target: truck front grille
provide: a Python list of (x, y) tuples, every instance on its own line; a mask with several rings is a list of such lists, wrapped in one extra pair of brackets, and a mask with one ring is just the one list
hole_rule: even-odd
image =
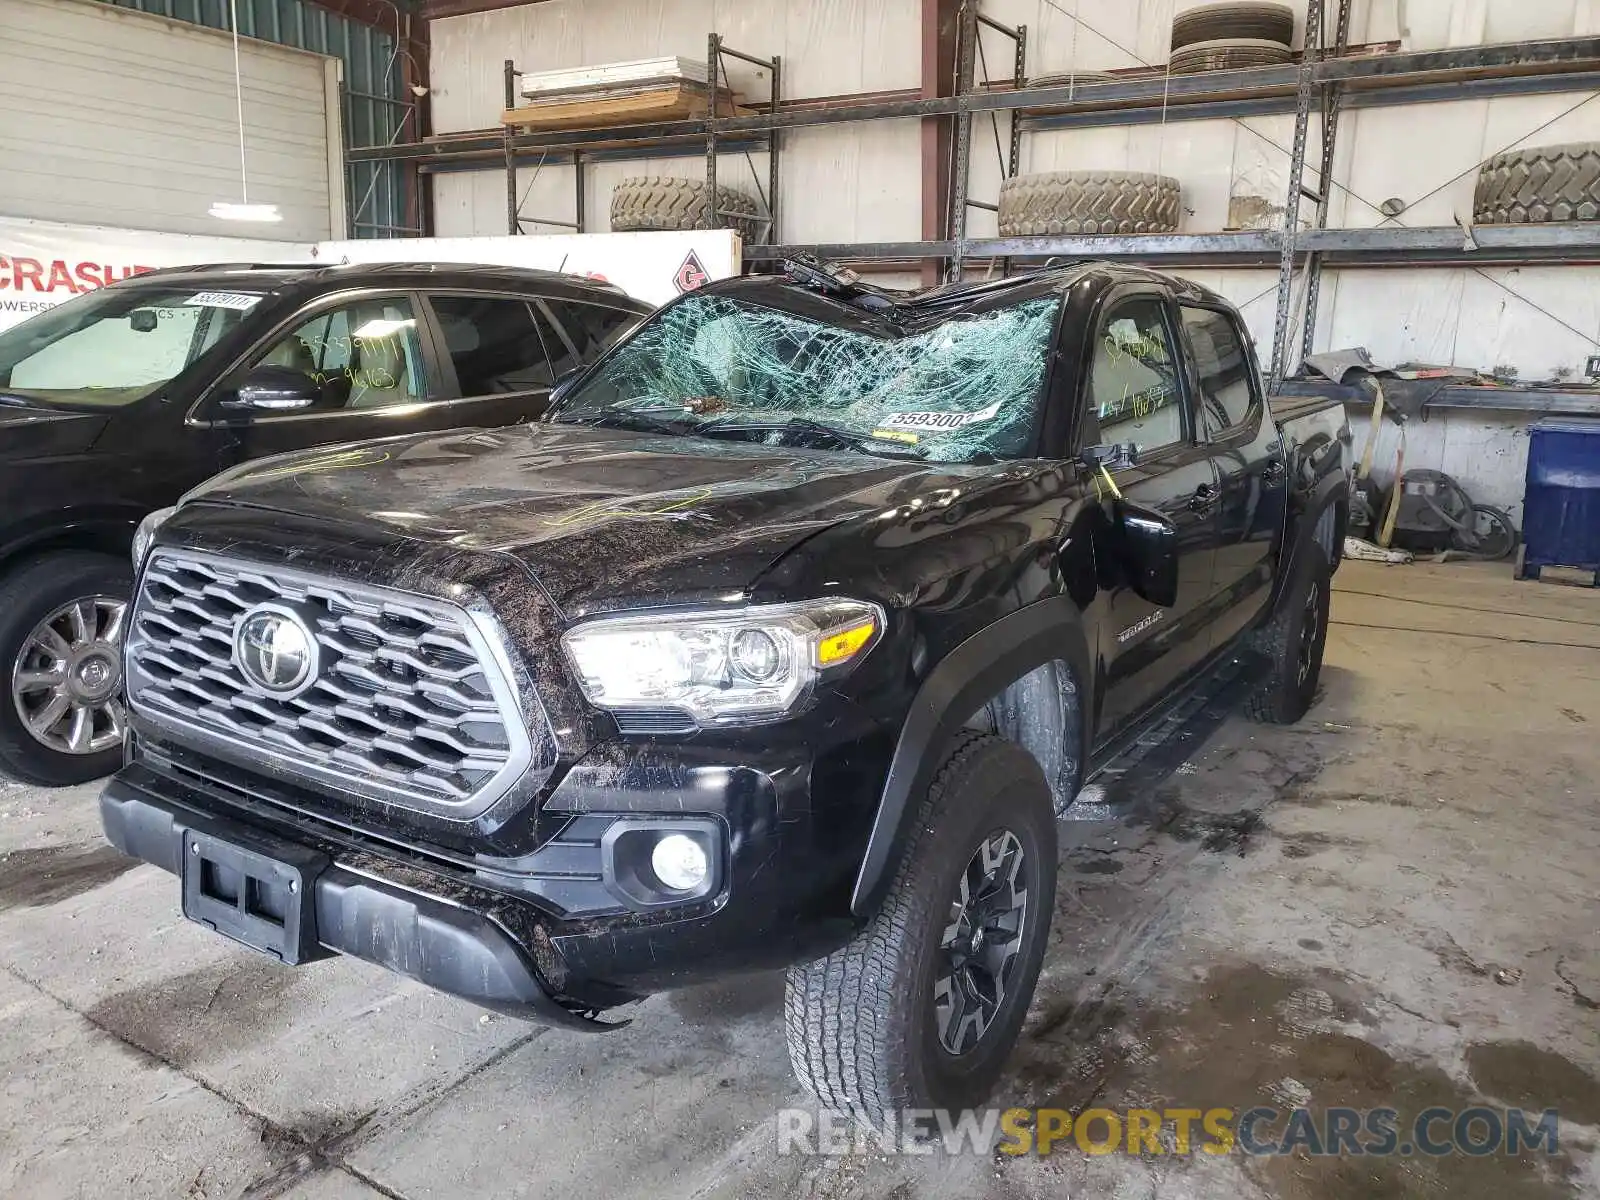
[[(532, 769), (553, 767), (555, 749), (542, 711), (525, 721), (495, 627), (448, 603), (262, 564), (185, 550), (157, 549), (146, 566), (136, 599), (125, 651), (128, 700), (134, 711), (170, 733), (265, 761), (263, 765), (314, 780), (333, 789), (461, 819), (483, 811)], [(247, 618), (264, 613), (293, 622), (312, 635), (311, 668), (297, 689), (264, 687), (260, 655), (247, 675), (238, 638)]]

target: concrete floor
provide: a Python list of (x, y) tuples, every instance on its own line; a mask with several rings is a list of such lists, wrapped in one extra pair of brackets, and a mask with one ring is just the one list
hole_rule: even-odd
[(1298, 1099), (1316, 1106), (1488, 1102), (1563, 1110), (1560, 1156), (1340, 1159), (1212, 1157), (778, 1157), (774, 1111), (801, 1102), (790, 1079), (780, 1026), (781, 978), (766, 976), (649, 1001), (622, 1033), (592, 1038), (520, 1025), (345, 960), (286, 971), (181, 921), (171, 878), (121, 860), (99, 842), (92, 786), (50, 793), (0, 784), (0, 1100), (0, 1195), (30, 1197), (544, 1197), (1037, 1197), (1550, 1198), (1600, 1195), (1600, 801), (1600, 595), (1556, 584), (1513, 584), (1506, 567), (1349, 565), (1341, 571), (1320, 701), (1300, 727), (1278, 730), (1203, 711), (1176, 747), (1181, 765), (1153, 785), (1131, 779), (1139, 809), (1124, 822), (1069, 824), (1050, 959), (998, 1103), (1231, 1106)]

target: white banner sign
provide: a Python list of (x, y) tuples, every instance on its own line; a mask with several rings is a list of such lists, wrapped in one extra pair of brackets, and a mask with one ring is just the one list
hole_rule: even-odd
[(659, 305), (710, 280), (732, 277), (742, 271), (739, 235), (729, 230), (692, 230), (675, 232), (623, 233), (361, 240), (322, 243), (316, 250), (320, 260), (359, 263), (406, 261), (491, 264), (563, 272), (610, 282), (637, 299)]
[(705, 282), (738, 274), (742, 266), (738, 234), (725, 230), (542, 236), (367, 240), (300, 243), (226, 237), (205, 237), (0, 218), (0, 330), (90, 290), (157, 268), (214, 263), (336, 263), (413, 262), (477, 263), (558, 271), (612, 282), (633, 297), (658, 305)]
[(82, 293), (157, 268), (221, 262), (313, 262), (314, 244), (221, 237), (204, 237), (0, 218), (0, 329), (6, 328)]

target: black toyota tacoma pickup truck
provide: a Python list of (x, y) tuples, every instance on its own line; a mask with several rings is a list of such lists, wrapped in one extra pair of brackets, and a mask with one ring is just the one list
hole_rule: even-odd
[(604, 1012), (649, 994), (755, 968), (789, 968), (785, 1020), (794, 1069), (822, 1102), (875, 1122), (906, 1106), (963, 1108), (992, 1088), (1022, 1023), (1046, 949), (1057, 867), (1056, 825), (1088, 779), (1208, 666), (1231, 655), (1261, 664), (1252, 712), (1274, 722), (1300, 719), (1315, 694), (1347, 503), (1348, 427), (1339, 406), (1309, 401), (1274, 416), (1238, 313), (1202, 287), (1142, 270), (1090, 262), (898, 300), (816, 267), (712, 284), (667, 306), (562, 389), (546, 422), (499, 431), (404, 437), (238, 466), (143, 525), (125, 657), (131, 731), (124, 765), (102, 793), (103, 826), (115, 847), (178, 875), (185, 916), (291, 964), (341, 951), (506, 1012), (573, 1028), (611, 1028)]

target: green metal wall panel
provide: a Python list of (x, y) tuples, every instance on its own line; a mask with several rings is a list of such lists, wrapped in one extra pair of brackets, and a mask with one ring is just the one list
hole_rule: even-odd
[[(237, 0), (240, 35), (335, 57), (342, 61), (345, 146), (367, 146), (389, 142), (407, 116), (408, 106), (393, 34), (337, 15), (306, 0)], [(405, 227), (403, 182), (400, 163), (347, 163), (346, 187), (352, 237), (400, 237), (417, 231)], [(229, 0), (105, 0), (118, 6), (220, 30), (229, 29)]]

